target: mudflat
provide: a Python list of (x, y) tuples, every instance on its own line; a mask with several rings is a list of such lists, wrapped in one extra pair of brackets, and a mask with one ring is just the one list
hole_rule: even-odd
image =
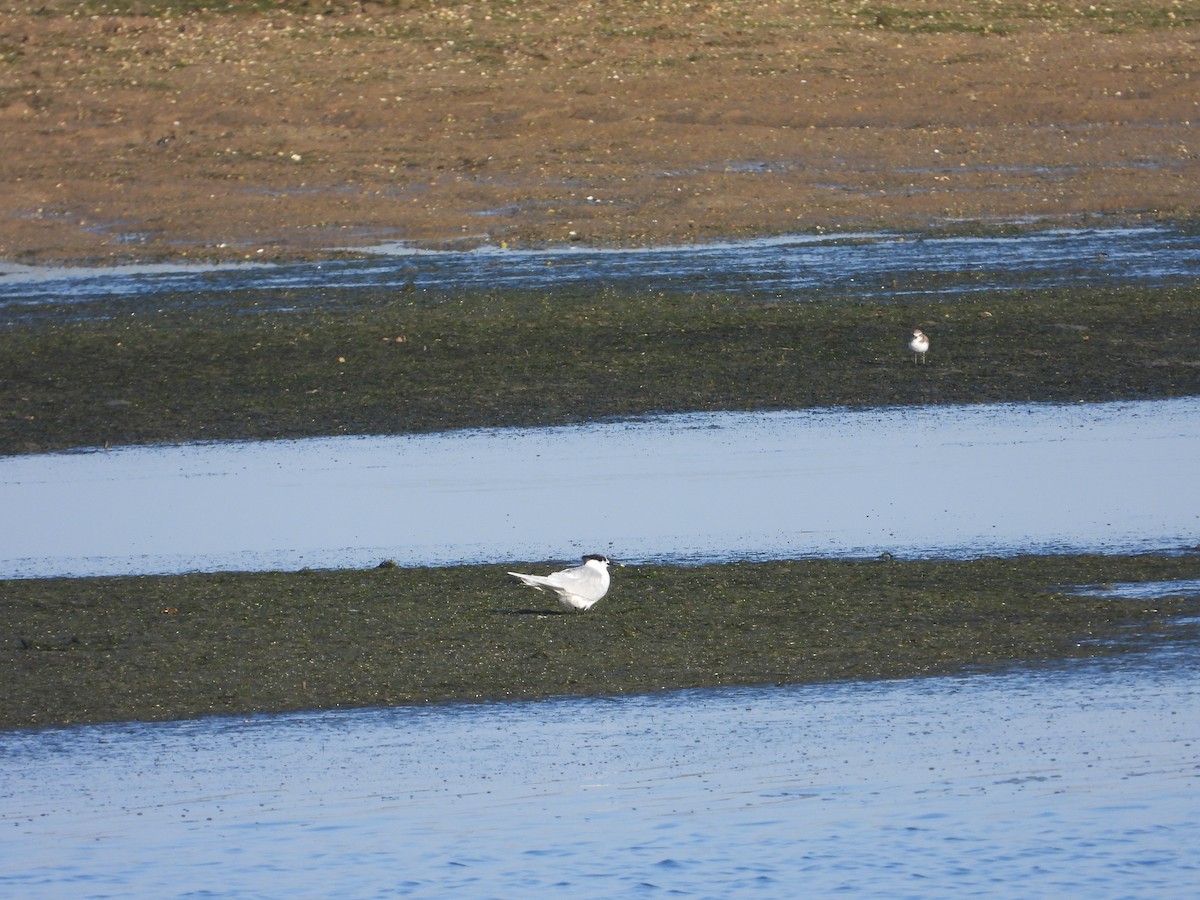
[(0, 258), (28, 261), (312, 257), (389, 239), (441, 246), (486, 241), (523, 245), (571, 241), (626, 246), (861, 226), (915, 228), (1005, 223), (1070, 224), (1193, 219), (1200, 201), (1195, 70), (1200, 10), (1194, 3), (1117, 0), (1103, 4), (927, 2), (619, 2), (278, 3), (121, 0), (81, 3), (4, 3), (0, 20)]
[[(395, 240), (433, 247), (578, 243), (624, 246), (865, 227), (925, 230), (1195, 221), (1198, 177), (1195, 66), (1200, 7), (1186, 2), (1035, 3), (675, 2), (307, 3), (49, 0), (0, 8), (0, 259), (33, 263), (318, 258)], [(1198, 391), (1195, 286), (994, 293), (949, 307), (927, 297), (890, 305), (794, 305), (618, 295), (599, 286), (550, 306), (531, 293), (440, 298), (328, 288), (333, 303), (278, 319), (260, 315), (254, 295), (211, 311), (174, 297), (133, 317), (0, 322), (0, 453), (199, 439), (258, 438), (577, 421), (571, 397), (599, 398), (589, 416), (668, 410), (1174, 396)], [(1195, 577), (1195, 552), (1146, 557), (1050, 557), (966, 562), (815, 561), (626, 569), (600, 608), (570, 617), (525, 595), (496, 567), (9, 581), (0, 586), (0, 728), (276, 710), (653, 690), (692, 686), (891, 677), (1132, 649), (1194, 612), (1194, 601), (1117, 602), (1071, 594), (1072, 584)], [(949, 357), (916, 367), (903, 351), (906, 330), (933, 322)], [(567, 356), (517, 354), (529, 347), (570, 347)]]
[[(455, 292), (452, 297), (386, 289), (321, 287), (280, 292), (243, 292), (221, 304), (197, 303), (191, 294), (159, 296), (154, 310), (113, 304), (112, 315), (80, 318), (68, 303), (0, 331), (0, 455), (95, 447), (226, 439), (264, 440), (346, 434), (397, 434), (479, 427), (545, 426), (666, 412), (1046, 401), (1078, 403), (1200, 395), (1200, 286), (1178, 286), (985, 292), (947, 303), (936, 294), (881, 303), (773, 301), (736, 295), (630, 294), (590, 287), (547, 295), (539, 291)], [(934, 345), (927, 365), (915, 365), (906, 343), (914, 323), (930, 331)]]
[(1074, 594), (1075, 584), (1194, 578), (1196, 554), (1165, 557), (1032, 557), (967, 561), (811, 560), (700, 566), (637, 566), (617, 570), (610, 593), (589, 613), (567, 614), (554, 599), (519, 585), (499, 566), (412, 568), (383, 565), (373, 570), (12, 581), (3, 584), (5, 601), (0, 607), (1, 728), (180, 718), (300, 709), (540, 698), (555, 695), (611, 695), (693, 687), (906, 677), (1048, 659), (1095, 657), (1136, 650), (1166, 637), (1194, 641), (1195, 598), (1136, 600)]

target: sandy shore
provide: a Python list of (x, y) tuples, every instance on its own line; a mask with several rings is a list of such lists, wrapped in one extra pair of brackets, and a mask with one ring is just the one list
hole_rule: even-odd
[(962, 224), (1115, 222), (1194, 218), (1200, 198), (1195, 67), (1200, 17), (1194, 4), (1113, 2), (1103, 8), (899, 2), (877, 12), (854, 3), (607, 3), (285, 5), (269, 12), (194, 13), (175, 0), (109, 4), (94, 11), (55, 0), (6, 6), (0, 17), (0, 257), (28, 261), (297, 257), (381, 241), (638, 244), (869, 225), (923, 228)]

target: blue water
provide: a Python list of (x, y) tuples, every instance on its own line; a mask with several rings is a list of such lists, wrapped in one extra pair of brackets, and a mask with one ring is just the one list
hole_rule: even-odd
[(1080, 585), (1075, 592), (1082, 595), (1107, 597), (1119, 599), (1158, 599), (1170, 597), (1200, 597), (1200, 579), (1181, 579), (1169, 581), (1134, 582), (1121, 582), (1106, 584)]
[(628, 698), (358, 711), (0, 733), (0, 894), (22, 898), (93, 897), (636, 897), (662, 895), (714, 898), (847, 895), (857, 897), (1192, 897), (1200, 880), (1200, 675), (1193, 642), (1126, 658), (985, 674), (860, 684), (686, 692)]
[(0, 262), (0, 313), (15, 319), (45, 307), (74, 306), (102, 315), (106, 301), (143, 299), (153, 308), (169, 293), (193, 295), (173, 302), (213, 302), (213, 298), (248, 290), (279, 292), (281, 305), (324, 303), (323, 288), (372, 288), (388, 292), (403, 290), (525, 289), (554, 290), (601, 285), (628, 291), (731, 292), (785, 298), (846, 294), (882, 300), (907, 294), (952, 296), (983, 290), (1099, 285), (1189, 283), (1200, 275), (1200, 235), (1159, 227), (1111, 229), (1066, 229), (1028, 232), (1002, 237), (936, 237), (877, 232), (818, 236), (799, 235), (723, 243), (616, 250), (579, 247), (521, 250), (485, 245), (462, 251), (421, 251), (401, 245), (379, 248), (373, 256), (317, 263), (129, 266), (110, 268), (41, 269)]
[(1200, 532), (1200, 398), (1096, 404), (1008, 404), (914, 408), (675, 415), (589, 426), (480, 430), (429, 435), (206, 444), (0, 458), (0, 577), (135, 574), (194, 571), (369, 567), (389, 558), (405, 566), (567, 560), (598, 551), (627, 562), (877, 556), (962, 557), (1054, 552), (1142, 552), (1195, 546)]

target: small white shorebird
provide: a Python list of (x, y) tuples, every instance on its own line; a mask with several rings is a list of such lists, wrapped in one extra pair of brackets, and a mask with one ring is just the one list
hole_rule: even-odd
[(919, 359), (923, 364), (926, 358), (925, 355), (929, 348), (929, 338), (919, 329), (914, 329), (913, 336), (908, 345), (914, 354), (914, 363)]
[(583, 557), (582, 565), (555, 572), (547, 576), (529, 575), (513, 572), (507, 573), (519, 579), (525, 584), (539, 590), (548, 590), (556, 594), (561, 603), (569, 609), (586, 611), (606, 595), (610, 585), (609, 559), (601, 555), (592, 554)]

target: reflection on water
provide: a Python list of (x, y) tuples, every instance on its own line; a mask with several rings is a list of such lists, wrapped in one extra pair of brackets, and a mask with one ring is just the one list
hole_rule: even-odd
[(1179, 579), (1181, 580), (1142, 582), (1123, 582), (1080, 586), (1074, 592), (1083, 595), (1108, 597), (1122, 599), (1158, 599), (1170, 597), (1200, 597), (1200, 579)]
[(419, 436), (201, 445), (0, 458), (0, 577), (369, 566), (389, 558), (405, 565), (570, 559), (600, 551), (624, 561), (677, 560), (689, 561), (851, 555), (955, 556), (1070, 551), (1133, 552), (1195, 545), (1200, 534), (1200, 481), (1194, 475), (1200, 452), (1200, 398), (1085, 405), (1045, 404), (689, 415), (580, 427), (478, 431)]
[[(321, 287), (430, 290), (513, 289), (551, 290), (583, 285), (642, 291), (733, 292), (780, 296), (868, 295), (881, 300), (913, 292), (931, 295), (1002, 289), (1191, 282), (1200, 271), (1200, 236), (1166, 228), (1044, 230), (999, 237), (934, 237), (875, 232), (837, 235), (800, 235), (713, 244), (614, 250), (581, 247), (517, 250), (487, 245), (464, 251), (422, 251), (399, 245), (380, 248), (377, 255), (363, 259), (271, 265), (167, 265), (64, 269), (45, 269), (0, 262), (0, 312), (29, 315), (40, 307), (95, 304), (118, 298), (142, 298), (157, 305), (164, 294), (214, 295), (245, 290), (302, 290)], [(319, 294), (304, 301), (292, 296), (280, 302), (324, 302)]]
[(0, 893), (33, 898), (71, 896), (295, 896), (618, 897), (670, 891), (701, 897), (786, 896), (800, 883), (808, 896), (932, 897), (995, 896), (1183, 897), (1195, 888), (1195, 848), (1200, 831), (1200, 684), (1194, 643), (1145, 655), (1012, 672), (879, 683), (675, 693), (649, 697), (313, 714), (0, 733)]

